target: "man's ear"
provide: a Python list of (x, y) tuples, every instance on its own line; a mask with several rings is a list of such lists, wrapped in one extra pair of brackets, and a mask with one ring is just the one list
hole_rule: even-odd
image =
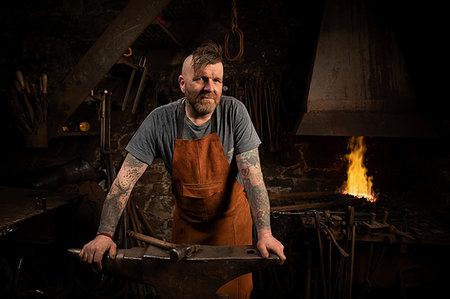
[(182, 92), (183, 93), (185, 93), (185, 81), (182, 75), (179, 75), (178, 80), (179, 85)]

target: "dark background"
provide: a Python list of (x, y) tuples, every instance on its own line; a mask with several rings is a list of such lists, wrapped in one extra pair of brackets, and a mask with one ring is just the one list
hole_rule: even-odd
[[(238, 24), (245, 34), (245, 47), (243, 59), (225, 64), (225, 85), (231, 86), (234, 81), (245, 82), (257, 74), (275, 83), (281, 94), (283, 109), (278, 130), (279, 142), (276, 149), (266, 139), (260, 149), (263, 169), (269, 193), (333, 191), (340, 188), (345, 179), (346, 164), (344, 158), (348, 137), (328, 136), (295, 136), (304, 100), (314, 54), (315, 44), (320, 27), (323, 1), (265, 0), (237, 1)], [(413, 2), (404, 0), (388, 1), (365, 1), (371, 9), (370, 13), (379, 16), (393, 28), (413, 84), (420, 110), (435, 130), (438, 137), (421, 139), (366, 137), (367, 150), (366, 163), (369, 173), (374, 179), (374, 189), (381, 196), (377, 207), (389, 208), (394, 216), (402, 217), (409, 215), (419, 216), (419, 222), (430, 223), (437, 221), (446, 229), (448, 224), (450, 193), (450, 158), (447, 142), (450, 135), (450, 118), (448, 112), (448, 16), (442, 1)], [(49, 166), (62, 165), (78, 158), (83, 158), (96, 169), (103, 169), (98, 136), (62, 137), (51, 139), (47, 148), (27, 148), (24, 143), (24, 135), (17, 129), (15, 117), (8, 104), (17, 69), (32, 81), (44, 72), (48, 74), (50, 96), (128, 2), (115, 0), (37, 1), (28, 0), (8, 3), (0, 12), (1, 32), (0, 125), (2, 129), (2, 163), (0, 185), (33, 188), (33, 182), (49, 172)], [(127, 59), (136, 64), (142, 54), (148, 57), (151, 75), (140, 110), (136, 115), (120, 109), (131, 69), (121, 65), (115, 65), (96, 88), (112, 90), (112, 149), (114, 164), (118, 170), (126, 154), (124, 147), (146, 115), (157, 106), (182, 97), (176, 82), (183, 56), (204, 40), (212, 40), (223, 44), (225, 34), (230, 31), (231, 15), (231, 1), (206, 1), (174, 0), (161, 14), (166, 26), (181, 44), (168, 43), (151, 47), (140, 38), (132, 45), (133, 55)], [(168, 239), (170, 234), (172, 198), (170, 192), (170, 179), (161, 162), (156, 161), (137, 184), (132, 197), (144, 211), (155, 228), (157, 238)], [(100, 207), (95, 207), (85, 218), (94, 218), (86, 224), (75, 218), (75, 245), (79, 246), (94, 235)], [(90, 121), (93, 130), (98, 129), (97, 107), (84, 101), (67, 122), (70, 127), (81, 121)], [(287, 243), (290, 236), (286, 230), (280, 230), (279, 238)], [(303, 254), (298, 257), (294, 254), (290, 260), (303, 266)], [(292, 277), (283, 272), (287, 282)]]

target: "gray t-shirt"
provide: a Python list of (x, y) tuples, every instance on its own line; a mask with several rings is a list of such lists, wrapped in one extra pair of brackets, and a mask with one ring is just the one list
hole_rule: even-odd
[[(177, 118), (179, 109), (183, 107), (180, 102), (184, 99), (180, 99), (175, 102), (170, 103), (159, 107), (153, 110), (143, 122), (129, 142), (125, 149), (137, 159), (150, 165), (156, 157), (161, 157), (168, 172), (172, 173), (172, 164), (175, 140), (177, 137)], [(217, 119), (217, 132), (222, 144), (224, 151), (229, 163), (231, 164), (235, 155), (257, 148), (261, 143), (244, 104), (235, 98), (223, 95), (216, 109)], [(211, 126), (209, 121), (199, 126), (196, 125), (185, 115), (183, 134), (183, 139), (188, 140), (201, 139), (211, 133)]]

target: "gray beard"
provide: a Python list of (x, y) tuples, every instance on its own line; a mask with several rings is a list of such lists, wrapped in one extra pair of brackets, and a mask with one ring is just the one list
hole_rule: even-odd
[(203, 115), (208, 114), (213, 112), (217, 105), (214, 103), (208, 102), (204, 102), (201, 100), (197, 102), (196, 102), (192, 105), (191, 105), (196, 113), (200, 115)]

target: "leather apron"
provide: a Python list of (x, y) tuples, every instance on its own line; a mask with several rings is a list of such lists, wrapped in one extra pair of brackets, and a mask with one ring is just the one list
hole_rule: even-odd
[[(180, 244), (186, 243), (208, 245), (252, 245), (252, 223), (249, 205), (244, 192), (244, 187), (235, 179), (236, 171), (233, 171), (226, 157), (216, 129), (217, 123), (215, 111), (211, 118), (211, 134), (197, 140), (182, 140), (185, 112), (185, 104), (183, 100), (178, 117), (178, 131), (173, 154), (172, 187), (175, 198), (175, 205), (172, 230), (172, 242)], [(252, 274), (250, 273), (230, 281), (219, 289), (217, 293), (228, 294), (230, 298), (249, 298), (252, 290)]]

